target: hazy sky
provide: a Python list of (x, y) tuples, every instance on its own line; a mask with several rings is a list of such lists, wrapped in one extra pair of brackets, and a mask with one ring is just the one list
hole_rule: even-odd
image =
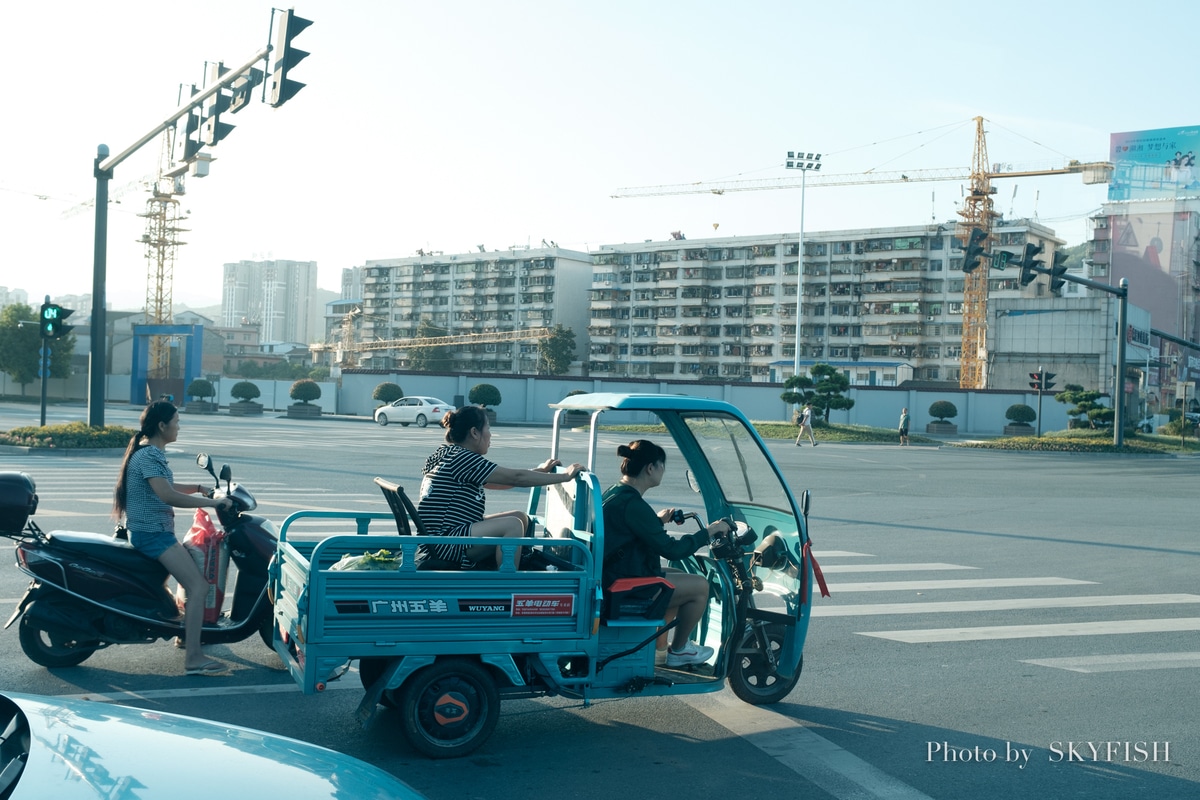
[[(431, 249), (449, 253), (540, 244), (542, 238), (581, 250), (684, 233), (690, 238), (797, 231), (799, 190), (611, 200), (617, 187), (789, 176), (782, 164), (788, 148), (819, 150), (832, 174), (970, 166), (976, 115), (987, 118), (989, 160), (1018, 163), (1107, 159), (1110, 133), (1200, 123), (1194, 90), (1200, 5), (1154, 0), (1128, 2), (778, 2), (499, 0), (388, 2), (306, 0), (295, 11), (315, 23), (295, 41), (312, 54), (293, 73), (308, 86), (279, 110), (257, 103), (230, 119), (238, 127), (214, 149), (211, 176), (187, 181), (188, 231), (176, 265), (174, 301), (200, 306), (219, 303), (222, 263), (244, 259), (316, 260), (322, 288), (338, 289), (342, 268)], [(241, 64), (267, 43), (271, 4), (257, 0), (1, 1), (0, 51), (8, 105), (0, 132), (0, 285), (26, 289), (35, 305), (43, 296), (91, 291), (94, 214), (62, 212), (94, 196), (93, 159), (100, 142), (117, 154), (175, 110), (180, 83), (203, 83), (205, 60)], [(959, 183), (916, 183), (903, 186), (810, 187), (806, 194), (806, 231), (915, 224), (953, 219), (963, 188)], [(1074, 245), (1088, 236), (1087, 216), (1103, 204), (1105, 187), (1083, 185), (1078, 175), (996, 181), (996, 208), (1007, 216), (1036, 216)], [(148, 263), (139, 243), (146, 192), (125, 192), (109, 216), (108, 297), (118, 310), (142, 307)], [(116, 168), (112, 192), (157, 171), (157, 139)]]

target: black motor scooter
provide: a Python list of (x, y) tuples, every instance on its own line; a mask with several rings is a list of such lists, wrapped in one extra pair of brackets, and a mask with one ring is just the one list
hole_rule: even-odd
[[(184, 636), (183, 620), (175, 599), (167, 587), (168, 572), (157, 560), (148, 558), (118, 535), (65, 531), (44, 532), (29, 518), (36, 511), (37, 497), (33, 480), (26, 473), (0, 473), (0, 535), (16, 541), (16, 566), (33, 579), (4, 628), (20, 619), (19, 632), (22, 650), (34, 663), (51, 668), (77, 666), (99, 649), (115, 644), (142, 644)], [(246, 488), (232, 482), (229, 466), (223, 466), (218, 477), (207, 454), (200, 453), (196, 462), (212, 476), (215, 484), (208, 496), (232, 498), (233, 507), (216, 511), (236, 572), (230, 608), (214, 623), (205, 623), (201, 639), (205, 645), (242, 641), (257, 632), (267, 647), (271, 647), (273, 612), (267, 589), (268, 566), (276, 551), (277, 529), (267, 518), (249, 514), (258, 503)]]

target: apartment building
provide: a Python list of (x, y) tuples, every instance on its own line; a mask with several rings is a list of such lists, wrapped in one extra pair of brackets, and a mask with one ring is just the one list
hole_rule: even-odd
[[(799, 342), (801, 367), (818, 361), (843, 367), (854, 383), (894, 384), (909, 376), (920, 381), (958, 382), (962, 332), (963, 256), (955, 223), (804, 233), (803, 274), (798, 269), (796, 234), (661, 241), (603, 246), (593, 256), (590, 346), (587, 367), (590, 374), (704, 380), (778, 382), (792, 375), (796, 358), (797, 296), (801, 297)], [(1045, 263), (1052, 263), (1054, 251), (1065, 244), (1048, 228), (1030, 220), (995, 221), (991, 248), (1020, 256), (1026, 242), (1043, 243)], [(1017, 268), (989, 271), (989, 296), (1003, 299), (1048, 295), (1045, 277), (1022, 288)], [(870, 371), (855, 368), (868, 361)]]
[(258, 324), (261, 343), (294, 342), (309, 343), (322, 340), (324, 332), (322, 321), (324, 308), (318, 306), (317, 276), (317, 262), (273, 260), (269, 261), (243, 261), (224, 264), (221, 327), (234, 328), (247, 324)]
[[(360, 342), (409, 340), (421, 334), (452, 335), (478, 334), (478, 341), (448, 346), (452, 369), (464, 371), (491, 371), (503, 373), (533, 373), (537, 371), (537, 339), (520, 339), (520, 331), (562, 325), (575, 333), (577, 357), (586, 357), (589, 291), (593, 282), (591, 255), (552, 246), (461, 254), (423, 253), (418, 256), (367, 261), (362, 274), (362, 314), (359, 330)], [(403, 369), (409, 365), (410, 349), (399, 343), (394, 349), (363, 351), (360, 362), (363, 367)]]

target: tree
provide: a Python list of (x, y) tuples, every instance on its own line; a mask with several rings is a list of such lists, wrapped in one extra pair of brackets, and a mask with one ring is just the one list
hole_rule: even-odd
[(372, 398), (386, 405), (391, 403), (403, 396), (403, 392), (400, 386), (392, 382), (384, 382), (377, 385), (373, 391)]
[(242, 381), (235, 384), (231, 389), (231, 396), (240, 401), (245, 402), (253, 401), (261, 395), (261, 391), (257, 385), (249, 381)]
[[(434, 372), (446, 372), (453, 371), (453, 355), (449, 346), (424, 346), (410, 348), (409, 355), (409, 368), (415, 371)], [(415, 334), (415, 339), (447, 337), (449, 333), (446, 329), (435, 326), (430, 320), (422, 319), (418, 324)]]
[(827, 424), (830, 410), (850, 410), (854, 405), (854, 401), (842, 395), (849, 387), (849, 379), (836, 368), (827, 364), (815, 364), (810, 368), (813, 384), (813, 396), (808, 400)]
[(36, 380), (38, 376), (41, 344), (50, 346), (50, 378), (64, 378), (70, 375), (70, 364), (76, 341), (75, 335), (71, 333), (59, 339), (41, 339), (37, 315), (34, 309), (27, 304), (15, 303), (4, 308), (0, 313), (0, 370), (10, 375), (21, 387), (24, 395), (26, 385)]
[(296, 400), (303, 404), (307, 404), (311, 401), (318, 399), (321, 395), (321, 388), (315, 381), (307, 378), (296, 381), (290, 388), (289, 395), (293, 400)]
[(1068, 416), (1078, 425), (1083, 417), (1087, 418), (1091, 427), (1096, 427), (1097, 422), (1111, 421), (1114, 415), (1114, 411), (1097, 402), (1101, 396), (1100, 392), (1093, 390), (1085, 390), (1082, 386), (1074, 384), (1066, 384), (1063, 391), (1054, 395), (1054, 399), (1058, 402), (1074, 406), (1067, 411)]
[(1036, 411), (1030, 406), (1026, 404), (1012, 404), (1006, 411), (1005, 418), (1016, 424), (1022, 424), (1027, 425), (1035, 420), (1037, 416)]
[(192, 381), (186, 389), (185, 394), (190, 397), (204, 399), (212, 396), (216, 393), (213, 384), (206, 379), (199, 378)]
[(470, 403), (482, 406), (486, 409), (491, 406), (498, 406), (501, 402), (501, 395), (499, 390), (495, 385), (484, 383), (476, 385), (469, 390), (468, 399)]
[(933, 402), (929, 408), (929, 415), (940, 422), (944, 422), (957, 416), (957, 408), (952, 402), (945, 400), (940, 400)]
[(234, 376), (250, 379), (259, 379), (263, 378), (263, 369), (257, 362), (249, 361), (240, 362), (234, 372)]
[(539, 359), (539, 374), (562, 375), (568, 372), (571, 364), (575, 357), (575, 333), (570, 329), (558, 324), (554, 328), (549, 336), (539, 341), (537, 347)]
[[(812, 389), (814, 382), (808, 375), (796, 374), (787, 379), (784, 385), (786, 390), (780, 396), (784, 402), (794, 406), (804, 405), (811, 401), (813, 394)], [(793, 421), (798, 424), (800, 418), (796, 417)]]

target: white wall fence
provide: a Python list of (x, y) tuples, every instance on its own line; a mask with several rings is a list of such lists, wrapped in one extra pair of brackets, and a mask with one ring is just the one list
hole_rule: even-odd
[[(373, 373), (345, 372), (339, 385), (334, 381), (319, 382), (322, 396), (311, 404), (321, 406), (323, 413), (370, 417), (379, 403), (371, 398), (376, 386), (385, 381), (398, 384), (405, 394), (433, 396), (450, 403), (465, 404), (471, 388), (480, 383), (491, 383), (501, 392), (502, 403), (494, 407), (498, 424), (551, 424), (553, 412), (547, 405), (560, 400), (572, 391), (678, 394), (724, 400), (737, 406), (754, 421), (791, 420), (791, 408), (779, 398), (784, 387), (770, 383), (709, 383), (538, 376), (444, 375), (421, 373)], [(852, 410), (831, 412), (831, 422), (887, 428), (896, 428), (902, 407), (909, 408), (912, 432), (919, 435), (933, 419), (927, 411), (934, 401), (949, 400), (957, 409), (958, 415), (949, 421), (957, 425), (959, 434), (1001, 434), (1006, 423), (1005, 413), (1011, 405), (1022, 403), (1038, 409), (1037, 393), (943, 389), (938, 390), (853, 386), (846, 395), (856, 402)], [(284, 412), (293, 402), (289, 396), (293, 381), (252, 380), (262, 393), (257, 400), (267, 412)], [(47, 402), (78, 402), (86, 399), (87, 378), (86, 374), (48, 381)], [(1067, 407), (1048, 395), (1042, 399), (1041, 424), (1043, 432), (1067, 428)], [(129, 376), (107, 376), (108, 403), (128, 402)], [(234, 401), (229, 391), (242, 379), (226, 377), (214, 382), (220, 407)], [(0, 394), (21, 395), (21, 386), (0, 372)], [(25, 396), (37, 400), (41, 384), (36, 380), (25, 387)]]
[[(479, 383), (491, 383), (500, 391), (502, 402), (494, 408), (498, 424), (550, 424), (554, 412), (547, 405), (560, 400), (572, 391), (678, 394), (724, 400), (737, 406), (754, 421), (790, 420), (792, 408), (779, 398), (784, 390), (781, 384), (669, 382), (538, 376), (440, 375), (421, 373), (367, 373), (347, 372), (342, 374), (338, 413), (369, 416), (380, 403), (371, 399), (376, 386), (384, 381), (398, 384), (405, 394), (433, 396), (450, 403), (466, 403), (471, 388)], [(931, 404), (942, 399), (953, 403), (959, 414), (949, 421), (957, 425), (960, 434), (1001, 434), (1008, 421), (1004, 416), (1009, 406), (1023, 403), (1038, 411), (1038, 394), (994, 390), (970, 391), (955, 389), (933, 390), (892, 387), (852, 386), (846, 395), (856, 402), (850, 411), (833, 411), (830, 422), (889, 428), (897, 427), (902, 407), (909, 408), (912, 433), (922, 433), (933, 418), (928, 412)], [(1042, 431), (1060, 430), (1067, 428), (1067, 407), (1046, 394), (1042, 401)]]

